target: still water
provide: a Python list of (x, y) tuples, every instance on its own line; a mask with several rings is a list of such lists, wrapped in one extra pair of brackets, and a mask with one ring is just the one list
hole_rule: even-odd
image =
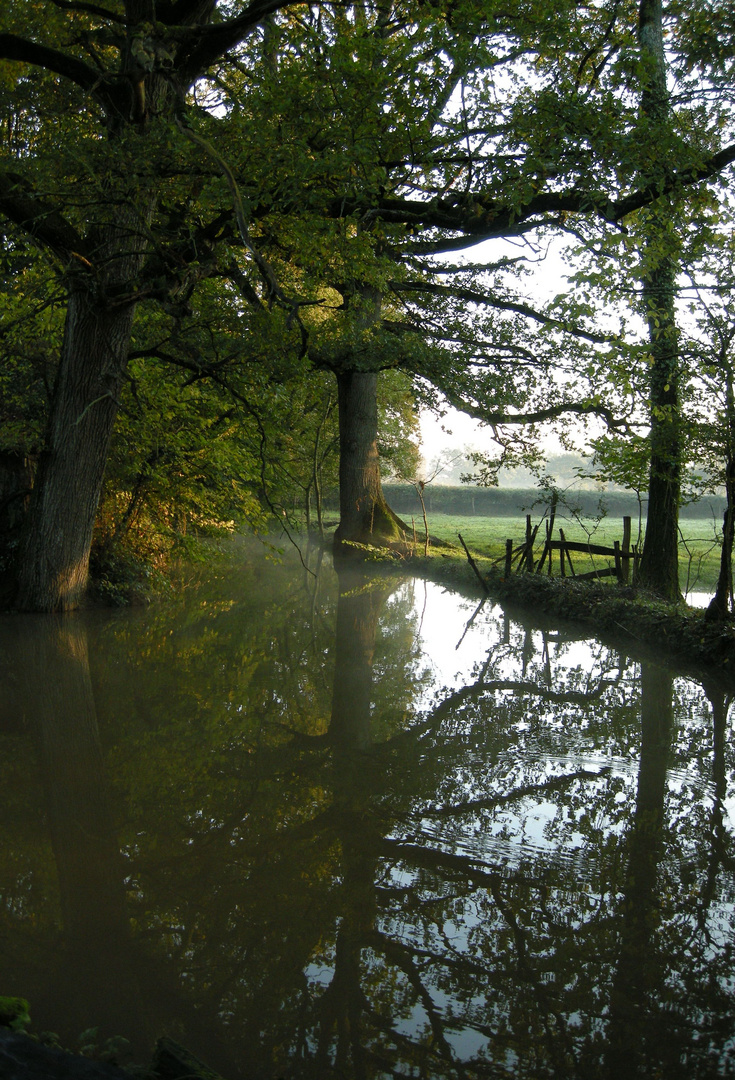
[(734, 1075), (735, 1021), (735, 763), (727, 692), (714, 680), (702, 683), (563, 630), (543, 630), (431, 583), (337, 576), (328, 558), (311, 554), (308, 571), (289, 553), (277, 564), (259, 547), (242, 543), (172, 602), (144, 610), (0, 619), (0, 821), (0, 993), (29, 997), (35, 1031), (52, 1030), (70, 1047), (85, 1028), (130, 1038), (143, 1061), (155, 1037), (166, 1032), (231, 1080), (289, 1078), (691, 1078)]

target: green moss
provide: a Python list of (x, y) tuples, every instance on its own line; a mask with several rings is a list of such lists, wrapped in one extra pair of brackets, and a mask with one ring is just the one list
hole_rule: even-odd
[(0, 996), (0, 1025), (7, 1027), (14, 1031), (24, 1031), (31, 1021), (29, 1010), (29, 1004), (26, 999), (19, 997)]

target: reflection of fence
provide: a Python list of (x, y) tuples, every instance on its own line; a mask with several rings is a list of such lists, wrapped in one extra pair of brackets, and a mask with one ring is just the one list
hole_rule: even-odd
[[(546, 534), (544, 547), (539, 560), (535, 563), (534, 550), (540, 523), (532, 528), (531, 515), (526, 516), (526, 540), (515, 548), (511, 539), (506, 539), (505, 574), (507, 578), (513, 571), (513, 563), (517, 572), (523, 571), (540, 573), (546, 564), (548, 574), (552, 574), (553, 552), (559, 552), (560, 576), (565, 578), (567, 568), (572, 576), (579, 580), (587, 580), (615, 576), (620, 583), (627, 583), (630, 579), (630, 565), (640, 557), (636, 547), (631, 545), (631, 517), (623, 517), (623, 541), (614, 541), (613, 548), (589, 542), (568, 541), (562, 528), (558, 529), (559, 539), (553, 540), (554, 517), (546, 522)], [(572, 559), (572, 552), (612, 558), (615, 565), (595, 569), (589, 572), (577, 574)]]

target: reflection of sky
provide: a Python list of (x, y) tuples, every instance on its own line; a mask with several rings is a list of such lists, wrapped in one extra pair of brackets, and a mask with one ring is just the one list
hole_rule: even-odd
[[(426, 707), (438, 691), (444, 688), (452, 690), (467, 685), (493, 649), (496, 676), (511, 679), (520, 677), (517, 657), (509, 655), (504, 659), (502, 655), (504, 617), (503, 608), (487, 599), (478, 610), (479, 602), (476, 598), (468, 599), (436, 583), (417, 580), (401, 587), (393, 596), (396, 600), (405, 598), (413, 589), (413, 616), (417, 629), (418, 643), (423, 652), (422, 663), (434, 674), (430, 684), (417, 704), (419, 708)], [(549, 645), (556, 673), (578, 668), (593, 674), (600, 669), (596, 654), (600, 647), (593, 638), (573, 641), (551, 641)], [(530, 633), (535, 655), (541, 651), (543, 640), (540, 630)], [(515, 623), (516, 643), (519, 628)]]
[[(377, 923), (381, 933), (415, 953), (426, 996), (420, 1000), (405, 992), (390, 1021), (393, 1033), (422, 1043), (431, 1037), (431, 1012), (441, 1016), (443, 1035), (457, 1062), (470, 1063), (489, 1055), (500, 1070), (514, 1076), (518, 1059), (491, 1032), (503, 1031), (507, 1018), (500, 1014), (492, 986), (478, 981), (469, 1001), (446, 985), (449, 979), (437, 958), (446, 955), (447, 971), (463, 962), (492, 965), (493, 935), (505, 933), (504, 914), (489, 898), (485, 878), (451, 901), (452, 879), (414, 859), (416, 852), (464, 860), (464, 866), (493, 876), (503, 897), (513, 897), (514, 880), (530, 881), (529, 910), (513, 914), (520, 924), (526, 921), (530, 940), (546, 887), (572, 934), (589, 935), (598, 911), (613, 914), (623, 879), (605, 877), (613, 845), (625, 860), (628, 834), (638, 798), (641, 729), (637, 667), (594, 640), (566, 640), (563, 629), (545, 633), (505, 619), (502, 609), (489, 600), (482, 606), (435, 583), (416, 580), (401, 586), (389, 601), (409, 613), (419, 656), (411, 662), (431, 674), (415, 706), (427, 716), (448, 694), (474, 682), (487, 663), (487, 682), (505, 680), (526, 683), (528, 707), (512, 708), (518, 689), (494, 687), (483, 699), (483, 706), (464, 715), (459, 705), (434, 733), (436, 753), (447, 755), (435, 787), (422, 792), (386, 833), (393, 852), (381, 862), (380, 877), (384, 908)], [(667, 875), (678, 860), (696, 862), (701, 832), (680, 830), (673, 816), (695, 806), (705, 826), (715, 794), (707, 753), (699, 754), (699, 732), (711, 734), (711, 709), (697, 685), (681, 679), (673, 696), (676, 715), (667, 780), (669, 805), (663, 811), (679, 842), (668, 849)], [(733, 913), (728, 901), (713, 899), (707, 925), (714, 957), (731, 938)], [(553, 961), (542, 931), (535, 960), (539, 983), (555, 980)], [(320, 993), (330, 978), (329, 958), (308, 968), (307, 977)], [(412, 894), (411, 905), (389, 904), (390, 890)], [(560, 704), (530, 690), (534, 686), (569, 696)], [(626, 709), (633, 706), (623, 719), (604, 721), (608, 708)], [(583, 697), (602, 681), (606, 685), (600, 696)], [(725, 812), (735, 811), (735, 797), (726, 801)], [(559, 787), (543, 785), (566, 777)], [(577, 1013), (569, 1014), (568, 1023), (578, 1023)], [(585, 1018), (594, 1026), (603, 1020)]]
[[(411, 598), (418, 645), (422, 652), (420, 666), (429, 670), (432, 676), (415, 705), (419, 711), (429, 709), (443, 690), (456, 690), (472, 682), (491, 653), (494, 679), (523, 680), (519, 647), (525, 630), (510, 620), (510, 643), (503, 643), (507, 629), (502, 608), (488, 599), (478, 610), (479, 600), (461, 596), (436, 583), (417, 580), (402, 586), (393, 597), (404, 602)], [(422, 841), (441, 849), (459, 851), (486, 864), (515, 862), (529, 857), (561, 856), (552, 828), (558, 809), (556, 802), (539, 799), (530, 810), (524, 802), (494, 815), (492, 825), (486, 820), (474, 830), (463, 827), (456, 833), (427, 819), (421, 822)], [(537, 782), (581, 770), (600, 774), (600, 781), (584, 778), (583, 785), (606, 784), (612, 775), (622, 782), (624, 788), (615, 795), (612, 806), (635, 803), (639, 762), (616, 755), (608, 744), (592, 744), (585, 738), (584, 723), (564, 737), (562, 753), (552, 754), (548, 747), (538, 747), (527, 737), (529, 723), (519, 718), (513, 729), (526, 737), (514, 753), (519, 770), (534, 768)], [(575, 683), (579, 690), (594, 684), (606, 662), (610, 667), (610, 652), (595, 639), (567, 640), (556, 630), (546, 636), (553, 685), (561, 685), (570, 673), (579, 673)], [(668, 772), (668, 788), (673, 794), (684, 784), (696, 784), (704, 800), (710, 801), (714, 794), (711, 784), (701, 778), (695, 760), (682, 770), (672, 762)], [(533, 647), (528, 676), (530, 682), (537, 681), (544, 636), (538, 629), (527, 632)], [(580, 832), (567, 832), (562, 858), (574, 862), (585, 843)], [(620, 833), (624, 819), (613, 817), (595, 824), (608, 833)], [(725, 819), (735, 823), (735, 797), (725, 803)], [(545, 721), (548, 730), (559, 726), (560, 722), (551, 709)], [(495, 690), (495, 701), (514, 696), (516, 690)], [(476, 798), (481, 792), (465, 787), (465, 798)]]
[(402, 598), (412, 588), (414, 604), (413, 617), (416, 621), (418, 642), (424, 654), (423, 661), (433, 672), (432, 684), (425, 692), (426, 700), (421, 700), (420, 707), (427, 703), (441, 687), (452, 689), (465, 685), (472, 670), (484, 660), (490, 647), (497, 642), (499, 633), (502, 629), (502, 608), (487, 601), (468, 630), (467, 625), (480, 602), (476, 599), (467, 599), (433, 582), (417, 580), (400, 588), (399, 594)]

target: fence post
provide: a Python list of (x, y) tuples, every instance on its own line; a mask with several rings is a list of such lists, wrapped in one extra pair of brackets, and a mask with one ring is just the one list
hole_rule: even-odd
[(623, 565), (622, 564), (620, 541), (616, 540), (614, 542), (614, 550), (615, 566), (617, 579), (620, 584), (624, 583)]
[(559, 532), (561, 544), (560, 549), (560, 574), (561, 578), (565, 578), (565, 553), (568, 559), (568, 554), (565, 549), (565, 540), (563, 528), (559, 528)]
[(505, 558), (505, 578), (510, 577), (512, 570), (512, 553), (513, 543), (512, 539), (506, 539)]
[[(570, 570), (573, 577), (577, 577), (576, 576), (570, 552), (567, 548), (566, 543), (566, 539), (562, 528), (559, 529), (562, 546), (560, 550), (561, 562), (563, 568), (564, 555), (565, 556)], [(563, 570), (561, 576), (564, 576)]]
[(631, 516), (623, 516), (623, 534), (622, 551), (623, 557), (622, 566), (623, 580), (627, 585), (630, 575), (630, 558), (631, 536)]
[(528, 572), (532, 573), (534, 569), (533, 551), (532, 547), (535, 534), (532, 530), (531, 519), (531, 515), (530, 514), (526, 516), (526, 551), (525, 568)]

